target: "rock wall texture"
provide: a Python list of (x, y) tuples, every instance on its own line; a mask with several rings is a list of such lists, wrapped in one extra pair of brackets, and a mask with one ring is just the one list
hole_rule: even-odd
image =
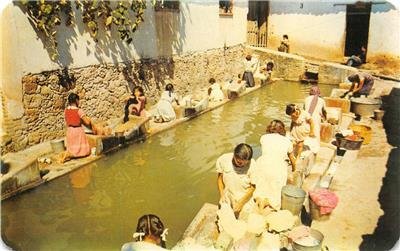
[(274, 77), (278, 77), (283, 78), (286, 80), (295, 81), (299, 81), (300, 76), (304, 73), (305, 69), (305, 60), (303, 57), (291, 54), (276, 51), (264, 48), (250, 47), (248, 48), (254, 52), (252, 53), (258, 55), (259, 60), (263, 63), (267, 60), (273, 60), (274, 64), (275, 64), (273, 74)]
[(167, 75), (173, 82), (177, 93), (182, 96), (204, 89), (208, 86), (208, 78), (213, 77), (219, 82), (235, 76), (243, 71), (241, 62), (245, 54), (245, 47), (239, 44), (238, 46), (176, 56), (168, 58), (144, 59), (138, 62), (127, 62), (118, 64), (96, 65), (61, 71), (52, 71), (26, 75), (22, 78), (24, 114), (23, 118), (12, 120), (7, 115), (7, 111), (3, 111), (3, 133), (8, 136), (6, 142), (2, 142), (1, 154), (21, 150), (44, 141), (63, 137), (65, 133), (65, 127), (63, 111), (66, 104), (66, 98), (70, 92), (76, 92), (80, 97), (80, 106), (90, 118), (103, 121), (123, 115), (124, 100), (136, 84), (143, 87), (149, 102), (148, 107), (156, 103), (161, 92), (164, 88)]

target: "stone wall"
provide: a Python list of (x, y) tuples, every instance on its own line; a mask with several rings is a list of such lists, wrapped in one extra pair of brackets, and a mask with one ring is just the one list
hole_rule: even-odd
[[(66, 102), (66, 98), (70, 92), (76, 92), (81, 98), (80, 106), (93, 119), (102, 121), (123, 115), (124, 98), (128, 95), (134, 85), (141, 85), (144, 89), (149, 101), (148, 108), (157, 102), (160, 93), (164, 88), (164, 80), (167, 75), (172, 79), (177, 93), (182, 96), (206, 88), (210, 77), (214, 77), (219, 82), (235, 76), (243, 71), (241, 62), (245, 53), (245, 48), (241, 45), (228, 48), (212, 50), (167, 58), (151, 59), (143, 59), (138, 62), (127, 62), (118, 64), (94, 65), (81, 68), (69, 69), (67, 75), (58, 70), (26, 75), (22, 78), (24, 115), (19, 119), (5, 120), (3, 127), (10, 138), (7, 142), (3, 142), (2, 153), (18, 151), (41, 142), (65, 136), (65, 129), (63, 113)], [(74, 79), (69, 86), (67, 79)]]
[(274, 61), (274, 65), (273, 77), (277, 77), (292, 81), (299, 81), (300, 77), (305, 71), (305, 60), (303, 57), (291, 54), (281, 52), (264, 48), (252, 47), (248, 47), (248, 49), (252, 50), (254, 54), (258, 55), (258, 58), (263, 62), (268, 59)]
[(327, 84), (338, 84), (346, 81), (347, 77), (352, 74), (358, 72), (358, 68), (351, 67), (344, 65), (333, 63), (325, 62), (319, 66), (318, 82), (320, 83)]

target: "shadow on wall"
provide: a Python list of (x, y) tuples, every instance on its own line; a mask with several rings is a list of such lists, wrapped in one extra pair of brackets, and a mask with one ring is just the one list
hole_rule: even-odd
[[(135, 85), (140, 85), (149, 90), (149, 83), (152, 78), (155, 81), (157, 89), (161, 89), (160, 83), (164, 86), (164, 78), (166, 74), (172, 79), (174, 75), (174, 63), (172, 56), (174, 53), (179, 54), (183, 52), (183, 47), (186, 38), (185, 27), (186, 19), (185, 14), (189, 9), (187, 3), (180, 2), (179, 10), (173, 10), (166, 8), (156, 11), (151, 4), (148, 4), (144, 17), (145, 21), (139, 25), (138, 30), (131, 35), (133, 39), (132, 43), (128, 45), (126, 42), (121, 40), (115, 26), (111, 27), (111, 31), (106, 31), (104, 25), (98, 22), (99, 28), (97, 36), (98, 40), (97, 44), (90, 36), (86, 26), (82, 20), (82, 14), (80, 10), (76, 10), (74, 1), (71, 5), (75, 15), (73, 20), (75, 24), (71, 28), (64, 25), (65, 14), (61, 12), (62, 20), (61, 25), (57, 27), (57, 37), (59, 57), (56, 63), (62, 68), (69, 68), (74, 62), (74, 57), (78, 56), (70, 52), (79, 51), (79, 46), (85, 45), (86, 55), (78, 55), (84, 57), (93, 54), (99, 64), (106, 64), (111, 62), (117, 64), (122, 62), (123, 66), (122, 73), (128, 83), (129, 89), (132, 90)], [(50, 56), (51, 52), (48, 46), (48, 40), (41, 32), (36, 29), (34, 24), (30, 21), (31, 25)], [(160, 57), (167, 64), (157, 64), (149, 58)], [(14, 2), (23, 12), (27, 16), (25, 7), (19, 2)], [(130, 14), (133, 21), (135, 18), (131, 12)], [(134, 58), (141, 58), (138, 61)], [(86, 44), (81, 43), (86, 40)]]
[(399, 195), (400, 189), (400, 178), (399, 174), (400, 162), (400, 132), (398, 129), (400, 126), (400, 88), (393, 88), (389, 96), (383, 97), (383, 107), (385, 111), (383, 121), (388, 143), (394, 147), (390, 152), (387, 164), (387, 170), (385, 176), (382, 181), (382, 186), (379, 195), (379, 202), (384, 213), (378, 220), (377, 226), (371, 235), (363, 235), (363, 241), (358, 248), (361, 250), (389, 250), (393, 248), (400, 236), (400, 199)]

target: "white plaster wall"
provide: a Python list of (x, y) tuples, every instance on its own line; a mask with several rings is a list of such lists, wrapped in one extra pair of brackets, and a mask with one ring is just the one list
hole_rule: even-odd
[[(49, 70), (53, 70), (66, 66), (70, 68), (81, 67), (103, 63), (114, 63), (136, 59), (154, 57), (165, 55), (165, 50), (160, 54), (160, 42), (163, 43), (163, 33), (156, 27), (160, 25), (159, 15), (156, 14), (148, 1), (148, 7), (145, 12), (145, 22), (140, 25), (133, 37), (133, 42), (129, 45), (119, 40), (118, 35), (114, 30), (108, 37), (101, 33), (102, 29), (99, 29), (99, 43), (95, 44), (82, 24), (80, 13), (76, 14), (76, 24), (74, 28), (60, 27), (57, 34), (60, 54), (60, 64), (51, 61), (42, 41), (37, 34), (20, 8), (10, 3), (1, 11), (1, 29), (2, 52), (1, 69), (3, 94), (6, 98), (6, 106), (12, 118), (20, 118), (23, 114), (21, 77), (28, 73), (36, 73)], [(169, 43), (174, 42), (173, 46), (164, 43), (164, 47), (171, 46), (170, 54), (183, 54), (189, 52), (202, 51), (215, 48), (245, 43), (246, 39), (246, 28), (247, 2), (243, 2), (234, 7), (234, 17), (219, 17), (218, 1), (208, 2), (197, 1), (199, 2), (181, 1), (181, 12), (172, 15), (176, 15), (174, 23), (173, 39), (178, 41), (165, 40)]]
[(387, 12), (383, 12), (371, 13), (370, 22), (369, 39), (368, 48), (369, 56), (376, 54), (390, 54), (396, 56), (400, 56), (400, 13), (399, 9), (395, 10), (391, 10)]
[(343, 49), (346, 14), (345, 12), (340, 12), (335, 14), (314, 15), (294, 14), (286, 14), (284, 15), (274, 14), (269, 17), (269, 40), (270, 44), (268, 46), (275, 50), (284, 34), (288, 34), (291, 47), (291, 52), (309, 56), (327, 56), (334, 57), (343, 53)]

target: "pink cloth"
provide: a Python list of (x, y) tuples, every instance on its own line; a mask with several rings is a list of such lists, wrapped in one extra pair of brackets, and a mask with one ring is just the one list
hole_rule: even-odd
[(320, 211), (321, 215), (327, 214), (331, 213), (338, 203), (338, 197), (332, 192), (326, 189), (316, 189), (316, 190), (309, 192), (310, 197), (313, 202), (318, 206), (320, 207)]
[[(67, 151), (73, 155), (75, 157), (81, 157), (89, 155), (90, 151), (90, 148), (83, 126), (75, 127), (68, 126), (66, 132), (66, 143)], [(84, 115), (85, 116), (84, 112), (80, 109), (79, 108), (78, 113), (81, 119)], [(71, 108), (74, 109), (78, 109), (76, 108)]]

